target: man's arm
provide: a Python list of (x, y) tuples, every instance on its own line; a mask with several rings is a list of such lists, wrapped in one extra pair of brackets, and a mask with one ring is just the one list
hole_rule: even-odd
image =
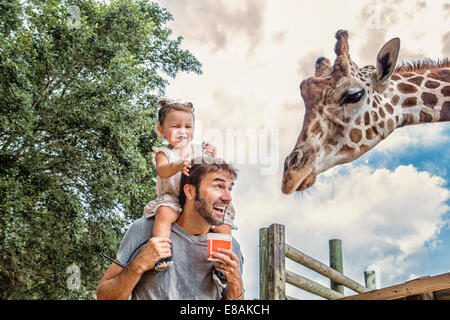
[(171, 252), (170, 239), (161, 237), (152, 237), (143, 248), (139, 254), (129, 263), (127, 267), (123, 269), (119, 266), (112, 264), (111, 265), (100, 282), (97, 288), (97, 299), (105, 300), (113, 300), (128, 299), (132, 291), (144, 272), (153, 268), (156, 263), (162, 258), (171, 256)]
[(98, 286), (97, 291), (97, 300), (124, 300), (128, 299), (134, 287), (141, 277), (142, 273), (134, 265), (132, 261), (125, 269), (115, 264), (111, 264), (104, 276), (101, 280)]

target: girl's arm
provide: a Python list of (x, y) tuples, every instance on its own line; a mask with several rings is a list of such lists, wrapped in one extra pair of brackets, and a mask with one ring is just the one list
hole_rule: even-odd
[(163, 178), (168, 178), (180, 171), (184, 174), (188, 176), (189, 169), (191, 166), (187, 160), (180, 160), (173, 162), (169, 162), (166, 156), (163, 152), (158, 152), (155, 157), (156, 166), (156, 170), (158, 175)]

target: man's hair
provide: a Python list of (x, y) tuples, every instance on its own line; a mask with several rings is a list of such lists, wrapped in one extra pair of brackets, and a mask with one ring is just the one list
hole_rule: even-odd
[(162, 127), (164, 124), (164, 122), (166, 118), (170, 111), (174, 110), (178, 111), (182, 111), (191, 114), (192, 116), (193, 121), (195, 121), (194, 114), (194, 108), (192, 103), (188, 102), (184, 103), (178, 102), (174, 102), (170, 100), (166, 99), (165, 99), (158, 101), (158, 106), (159, 104), (160, 108), (158, 112), (158, 122)]
[(189, 170), (189, 176), (181, 175), (180, 185), (180, 189), (179, 198), (180, 206), (183, 207), (186, 201), (186, 197), (183, 189), (186, 184), (190, 184), (195, 186), (196, 190), (196, 198), (198, 201), (199, 193), (199, 188), (202, 180), (204, 176), (208, 173), (213, 172), (224, 171), (228, 173), (233, 177), (233, 182), (237, 177), (237, 170), (223, 160), (219, 158), (207, 156), (198, 157), (191, 160), (191, 166), (192, 166)]

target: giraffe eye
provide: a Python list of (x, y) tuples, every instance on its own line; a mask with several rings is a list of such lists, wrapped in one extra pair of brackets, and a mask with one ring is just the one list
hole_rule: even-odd
[(365, 91), (365, 90), (363, 87), (362, 89), (356, 92), (347, 94), (342, 101), (340, 105), (351, 104), (353, 104), (359, 102), (364, 95)]

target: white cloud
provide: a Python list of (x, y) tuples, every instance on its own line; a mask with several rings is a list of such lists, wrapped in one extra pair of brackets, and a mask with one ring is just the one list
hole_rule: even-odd
[(444, 133), (447, 125), (446, 123), (433, 123), (431, 124), (416, 125), (395, 130), (391, 135), (373, 149), (380, 152), (388, 152), (403, 151), (407, 148), (413, 146), (430, 146), (439, 143), (449, 143), (449, 137)]

